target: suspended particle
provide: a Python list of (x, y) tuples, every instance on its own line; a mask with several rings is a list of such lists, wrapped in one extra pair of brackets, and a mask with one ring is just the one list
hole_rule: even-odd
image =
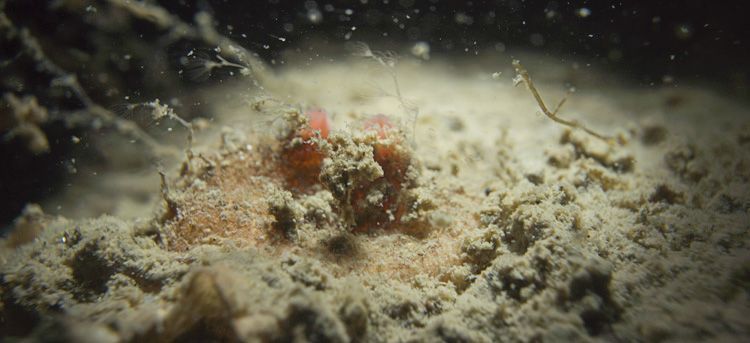
[(691, 26), (688, 24), (680, 24), (675, 27), (675, 34), (678, 39), (686, 40), (687, 39), (691, 38), (693, 34), (693, 30)]
[(576, 14), (578, 17), (585, 18), (589, 17), (592, 13), (590, 9), (584, 7), (582, 8), (578, 8), (580, 9), (576, 10)]
[(412, 54), (417, 57), (425, 60), (429, 60), (430, 56), (430, 47), (428, 43), (423, 41), (419, 41), (412, 46), (411, 51)]
[(323, 19), (323, 15), (321, 11), (316, 8), (313, 8), (308, 10), (307, 15), (308, 20), (313, 24), (319, 24)]

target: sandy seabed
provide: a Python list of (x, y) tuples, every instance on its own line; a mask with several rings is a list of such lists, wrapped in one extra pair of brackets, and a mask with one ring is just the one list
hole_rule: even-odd
[[(750, 332), (750, 255), (748, 251), (750, 220), (750, 123), (746, 107), (707, 89), (682, 85), (635, 87), (612, 75), (529, 55), (523, 58), (543, 97), (551, 104), (563, 97), (567, 82), (578, 86), (559, 115), (621, 140), (616, 145), (606, 143), (579, 130), (571, 130), (544, 117), (527, 89), (513, 86), (509, 56), (469, 60), (402, 60), (395, 70), (404, 102), (419, 109), (417, 123), (396, 97), (390, 70), (372, 61), (348, 58), (316, 63), (292, 58), (263, 84), (263, 93), (248, 93), (245, 83), (216, 89), (215, 120), (198, 138), (188, 168), (173, 167), (161, 189), (156, 175), (102, 175), (86, 184), (107, 198), (109, 216), (77, 220), (54, 214), (56, 205), (79, 203), (67, 216), (82, 217), (99, 199), (93, 190), (71, 191), (38, 207), (29, 207), (2, 249), (0, 323), (5, 334), (44, 341), (53, 337), (76, 341), (315, 341), (320, 342), (467, 341), (746, 341)], [(332, 137), (317, 142), (327, 154), (318, 179), (310, 187), (291, 187), (282, 142), (270, 132), (290, 123), (278, 104), (325, 109), (332, 118)], [(365, 229), (350, 229), (364, 212), (352, 208), (351, 197), (363, 188), (368, 206), (388, 200), (388, 191), (370, 193), (370, 183), (385, 177), (375, 152), (374, 134), (360, 129), (368, 117), (380, 113), (390, 116), (399, 133), (397, 142), (408, 165), (396, 188), (405, 207), (392, 224), (373, 219)]]

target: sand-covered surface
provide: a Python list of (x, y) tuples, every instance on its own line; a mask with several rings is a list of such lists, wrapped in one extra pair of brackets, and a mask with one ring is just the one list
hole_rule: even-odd
[[(396, 72), (403, 101), (398, 101), (389, 69), (372, 60), (350, 57), (292, 57), (262, 82), (263, 91), (241, 82), (215, 90), (213, 121), (197, 137), (190, 162), (168, 169), (164, 186), (154, 169), (101, 175), (44, 204), (44, 212), (32, 207), (16, 222), (16, 233), (5, 241), (0, 268), (0, 332), (42, 341), (52, 337), (81, 341), (314, 341), (318, 342), (469, 341), (687, 341), (698, 340), (745, 341), (750, 333), (750, 241), (750, 122), (746, 107), (708, 89), (685, 85), (636, 86), (613, 74), (537, 56), (521, 56), (546, 102), (556, 103), (571, 84), (577, 87), (559, 114), (619, 140), (610, 145), (580, 130), (572, 130), (543, 117), (527, 88), (514, 86), (509, 54), (481, 58), (400, 60)], [(295, 143), (282, 133), (296, 126), (294, 109), (324, 109), (332, 119), (329, 139), (313, 138), (324, 154), (320, 173), (304, 184), (295, 183), (297, 158), (283, 149)], [(375, 114), (386, 114), (395, 124), (388, 137), (387, 159), (378, 154), (379, 133), (362, 127)], [(88, 219), (79, 217), (103, 212), (116, 214)]]

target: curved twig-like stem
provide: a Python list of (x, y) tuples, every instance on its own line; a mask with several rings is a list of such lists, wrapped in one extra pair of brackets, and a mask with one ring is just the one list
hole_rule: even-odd
[(525, 84), (527, 88), (532, 94), (543, 113), (552, 120), (558, 123), (575, 129), (579, 129), (609, 144), (613, 144), (616, 140), (612, 137), (603, 135), (592, 130), (575, 120), (568, 120), (558, 117), (557, 114), (566, 101), (570, 92), (560, 101), (553, 111), (549, 110), (535, 87), (526, 69), (522, 66), (517, 59), (512, 62), (517, 75), (514, 81), (517, 85), (521, 83)]

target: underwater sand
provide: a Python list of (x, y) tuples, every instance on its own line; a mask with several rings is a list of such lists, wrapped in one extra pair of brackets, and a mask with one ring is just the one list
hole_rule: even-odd
[[(148, 170), (81, 175), (67, 192), (42, 204), (45, 213), (33, 208), (16, 221), (16, 234), (6, 240), (1, 263), (2, 332), (43, 340), (53, 334), (76, 341), (384, 341), (689, 341), (696, 340), (745, 341), (750, 333), (750, 258), (747, 233), (750, 226), (750, 125), (745, 107), (709, 90), (687, 85), (634, 86), (613, 74), (530, 55), (521, 57), (547, 104), (557, 103), (571, 82), (576, 88), (559, 115), (623, 141), (611, 146), (581, 131), (568, 129), (544, 117), (526, 88), (513, 86), (509, 55), (471, 59), (418, 61), (404, 58), (396, 68), (403, 99), (419, 108), (416, 125), (398, 101), (389, 71), (373, 61), (351, 58), (319, 59), (293, 58), (264, 80), (262, 93), (241, 82), (216, 89), (214, 121), (198, 135), (193, 152), (203, 157), (182, 174), (177, 165), (168, 169), (166, 199), (176, 214), (166, 210), (156, 171)], [(361, 123), (378, 112), (389, 115), (405, 135), (413, 161), (413, 196), (422, 207), (414, 210), (415, 221), (362, 233), (348, 232), (331, 192), (320, 185), (305, 193), (286, 188), (277, 176), (284, 173), (274, 159), (272, 129), (281, 115), (253, 109), (259, 96), (307, 108), (323, 108), (330, 114), (335, 135), (346, 141), (362, 139)], [(278, 217), (271, 210), (280, 200), (297, 220), (294, 239), (281, 237), (273, 226)]]

